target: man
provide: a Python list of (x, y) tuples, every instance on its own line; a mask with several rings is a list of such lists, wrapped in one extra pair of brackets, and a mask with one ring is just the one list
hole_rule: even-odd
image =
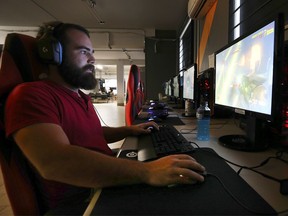
[(152, 126), (158, 129), (157, 123), (152, 122), (131, 126), (125, 126), (117, 128), (103, 127), (102, 128), (89, 97), (79, 89), (95, 89), (96, 81), (94, 75), (94, 66), (93, 47), (86, 29), (74, 24), (51, 24), (43, 27), (39, 32), (45, 34), (51, 30), (51, 35), (59, 41), (63, 48), (63, 60), (60, 65), (49, 64), (49, 73), (47, 79), (18, 85), (10, 94), (5, 107), (5, 116), (6, 136), (14, 139), (34, 170), (37, 183), (47, 210), (67, 204), (82, 202), (89, 196), (90, 188), (102, 188), (112, 186), (144, 183), (156, 186), (164, 186), (172, 184), (186, 184), (205, 180), (196, 171), (204, 171), (205, 168), (188, 155), (178, 155), (168, 156), (148, 163), (116, 158), (106, 143), (118, 141), (128, 136), (144, 134), (152, 132), (147, 128)]

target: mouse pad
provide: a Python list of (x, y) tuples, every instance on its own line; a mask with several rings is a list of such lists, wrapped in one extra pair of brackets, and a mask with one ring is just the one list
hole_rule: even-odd
[[(190, 154), (206, 167), (207, 172), (213, 174), (205, 176), (205, 182), (200, 184), (188, 185), (180, 185), (172, 187), (154, 187), (147, 185), (138, 185), (118, 187), (103, 189), (101, 194), (91, 214), (94, 215), (254, 215), (260, 213), (270, 214), (275, 215), (276, 213), (270, 205), (259, 195), (225, 162), (216, 155), (215, 151), (209, 148), (201, 148)], [(217, 180), (218, 177), (222, 183)], [(229, 191), (228, 193), (225, 188)]]

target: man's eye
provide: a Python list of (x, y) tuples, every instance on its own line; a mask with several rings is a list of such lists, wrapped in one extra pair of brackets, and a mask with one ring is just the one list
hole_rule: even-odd
[(87, 55), (87, 51), (85, 50), (81, 50), (81, 54)]

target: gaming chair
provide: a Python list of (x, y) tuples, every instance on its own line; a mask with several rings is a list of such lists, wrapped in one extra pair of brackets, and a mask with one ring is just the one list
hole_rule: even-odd
[(144, 101), (143, 84), (141, 81), (140, 71), (138, 67), (138, 66), (134, 65), (131, 65), (128, 78), (127, 89), (125, 112), (125, 117), (126, 125), (128, 125), (128, 126), (133, 124), (133, 122), (140, 111), (142, 107)]
[(40, 215), (44, 213), (44, 210), (39, 200), (37, 191), (33, 184), (33, 181), (30, 168), (27, 161), (12, 139), (6, 139), (5, 135), (4, 118), (4, 108), (6, 99), (13, 88), (18, 84), (23, 82), (34, 81), (46, 77), (48, 69), (46, 65), (40, 63), (37, 53), (36, 39), (29, 36), (15, 33), (11, 33), (6, 36), (4, 47), (1, 58), (0, 79), (0, 112), (1, 116), (0, 121), (0, 161), (5, 187), (14, 215)]

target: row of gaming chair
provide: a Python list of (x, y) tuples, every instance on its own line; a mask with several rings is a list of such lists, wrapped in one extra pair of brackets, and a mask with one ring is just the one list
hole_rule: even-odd
[(132, 64), (130, 68), (127, 85), (126, 99), (125, 114), (126, 125), (132, 125), (139, 112), (141, 111), (144, 101), (144, 90), (143, 83), (141, 80), (141, 76), (139, 67), (133, 64)]

